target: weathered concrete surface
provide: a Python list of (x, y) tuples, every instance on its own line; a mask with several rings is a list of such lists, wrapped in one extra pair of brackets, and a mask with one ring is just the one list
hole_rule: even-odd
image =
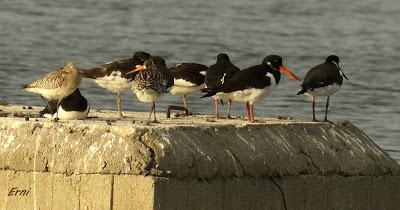
[[(40, 206), (45, 209), (58, 207), (61, 198), (68, 198), (68, 208), (119, 209), (279, 209), (283, 207), (282, 194), (269, 178), (274, 176), (284, 192), (288, 209), (389, 209), (400, 206), (399, 192), (400, 166), (361, 131), (350, 123), (315, 123), (292, 120), (261, 119), (261, 123), (249, 124), (242, 119), (222, 120), (217, 123), (208, 122), (205, 116), (176, 119), (166, 119), (160, 115), (161, 124), (148, 124), (140, 122), (147, 118), (147, 113), (125, 113), (129, 117), (119, 121), (106, 122), (104, 116), (116, 115), (107, 111), (94, 111), (89, 114), (90, 118), (83, 121), (67, 121), (54, 123), (44, 119), (32, 118), (39, 108), (30, 110), (15, 106), (0, 107), (0, 120), (0, 181), (1, 190), (0, 201), (9, 209)], [(28, 186), (35, 190), (34, 198), (18, 199), (5, 195), (14, 185), (21, 188)], [(29, 115), (29, 122), (23, 119)]]
[[(243, 177), (227, 179), (214, 179), (209, 181), (195, 180), (182, 180), (150, 176), (82, 174), (76, 175), (55, 174), (47, 172), (17, 172), (2, 170), (0, 174), (0, 209), (118, 209), (136, 209), (140, 210), (155, 209), (230, 209), (234, 210), (251, 209), (284, 209), (284, 198), (288, 209), (320, 210), (325, 209), (350, 209), (355, 210), (398, 209), (400, 202), (399, 196), (400, 182), (399, 177), (391, 176), (372, 177), (368, 176), (353, 176), (349, 177), (337, 176), (316, 176), (312, 175), (288, 176), (273, 179), (279, 186), (274, 184), (271, 178), (264, 178), (260, 179)], [(3, 196), (8, 193), (10, 186), (24, 188), (31, 188), (30, 196)], [(282, 189), (282, 193), (278, 187)]]

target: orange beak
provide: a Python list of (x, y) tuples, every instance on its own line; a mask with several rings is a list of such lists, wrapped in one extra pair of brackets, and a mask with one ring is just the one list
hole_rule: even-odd
[(280, 71), (284, 72), (284, 73), (290, 77), (291, 79), (299, 81), (300, 79), (285, 67), (286, 66), (281, 65), (280, 67)]
[(137, 68), (126, 73), (127, 74), (125, 75), (130, 74), (141, 71), (145, 70), (147, 68), (143, 65), (138, 67)]

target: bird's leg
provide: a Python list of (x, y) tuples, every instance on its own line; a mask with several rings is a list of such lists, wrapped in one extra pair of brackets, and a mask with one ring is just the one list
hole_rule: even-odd
[(313, 119), (314, 122), (318, 122), (317, 121), (315, 117), (315, 96), (312, 96), (312, 105)]
[(117, 107), (118, 113), (120, 117), (123, 117), (121, 109), (121, 97), (120, 92), (117, 92), (116, 100), (117, 102)]
[(148, 122), (150, 122), (151, 116), (153, 112), (154, 107), (154, 103), (153, 103), (150, 110), (148, 120)]
[(248, 121), (252, 120), (250, 118), (250, 107), (249, 102), (246, 103), (247, 113), (247, 117)]
[(184, 114), (187, 116), (189, 116), (193, 114), (189, 111), (188, 106), (188, 99), (187, 95), (184, 95), (183, 97), (184, 109), (185, 107)]
[(250, 104), (249, 108), (250, 107), (249, 111), (250, 113), (250, 122), (254, 122), (254, 113), (253, 106), (255, 105), (251, 104)]
[(232, 101), (230, 98), (228, 101), (228, 110), (226, 118), (228, 119), (232, 119), (230, 115), (231, 109)]
[(55, 123), (56, 122), (59, 120), (58, 116), (59, 106), (62, 99), (60, 100), (58, 100), (56, 108), (56, 117), (53, 119)]
[(214, 108), (215, 120), (218, 120), (218, 99), (216, 98), (214, 98)]
[(324, 122), (330, 122), (327, 118), (328, 109), (329, 105), (330, 96), (327, 97), (326, 106), (325, 115)]
[(187, 97), (185, 94), (183, 97), (183, 103), (185, 108), (188, 109), (187, 98)]
[(153, 102), (153, 106), (152, 110), (153, 108), (154, 119), (153, 123), (159, 123), (156, 118), (156, 113), (155, 102)]

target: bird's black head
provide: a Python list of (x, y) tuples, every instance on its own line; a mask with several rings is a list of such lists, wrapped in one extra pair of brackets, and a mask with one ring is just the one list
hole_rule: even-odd
[(147, 59), (151, 57), (152, 56), (148, 53), (143, 51), (138, 51), (134, 53), (132, 57), (134, 59), (141, 63), (142, 63)]
[(325, 63), (330, 63), (335, 65), (339, 70), (342, 76), (347, 80), (349, 79), (347, 77), (339, 66), (339, 64), (340, 60), (338, 56), (334, 55), (331, 55), (327, 57)]
[(221, 53), (217, 55), (217, 61), (229, 61), (229, 56), (228, 55), (224, 53)]
[(263, 59), (262, 64), (263, 65), (267, 65), (274, 69), (279, 71), (279, 70), (282, 65), (282, 57), (281, 57), (277, 55), (269, 55)]
[(154, 62), (154, 64), (159, 65), (166, 67), (166, 61), (162, 58), (159, 56), (151, 56), (151, 58)]
[(336, 65), (337, 67), (339, 64), (340, 60), (338, 56), (334, 55), (331, 55), (327, 57), (325, 62), (328, 63), (332, 63)]
[(273, 69), (279, 72), (280, 71), (281, 71), (286, 74), (292, 79), (295, 80), (299, 80), (299, 78), (290, 71), (283, 65), (282, 61), (282, 57), (281, 57), (278, 55), (268, 55), (268, 56), (264, 58), (261, 65), (270, 67), (270, 69)]
[(155, 65), (155, 63), (153, 59), (151, 58), (147, 59), (146, 59), (143, 64), (143, 66), (147, 67), (146, 68), (146, 69)]

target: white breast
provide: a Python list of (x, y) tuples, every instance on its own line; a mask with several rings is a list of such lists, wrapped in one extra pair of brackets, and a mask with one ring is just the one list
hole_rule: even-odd
[(308, 91), (304, 94), (311, 96), (330, 96), (337, 92), (340, 88), (341, 86), (335, 83), (331, 85), (329, 85), (324, 87), (316, 88), (315, 89), (311, 91), (311, 90)]
[(129, 79), (126, 79), (122, 77), (121, 76), (121, 72), (119, 71), (114, 71), (108, 76), (103, 77), (95, 79), (95, 83), (99, 85), (99, 86), (108, 90), (112, 92), (121, 92), (129, 90), (131, 86), (131, 82), (133, 82)]

